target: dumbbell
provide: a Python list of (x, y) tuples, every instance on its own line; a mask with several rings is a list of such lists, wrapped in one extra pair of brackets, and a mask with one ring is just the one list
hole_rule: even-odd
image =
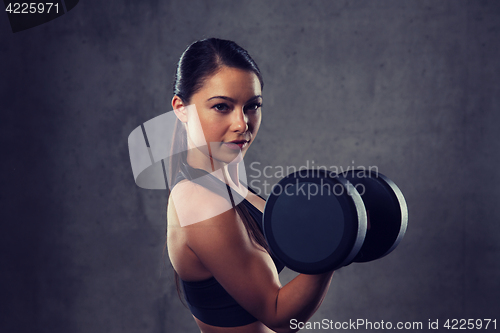
[(299, 273), (316, 274), (338, 269), (354, 262), (367, 262), (382, 258), (394, 250), (401, 241), (407, 229), (408, 213), (406, 202), (402, 193), (395, 183), (380, 173), (368, 170), (352, 170), (339, 174), (332, 173), (325, 170), (314, 169), (297, 171), (280, 180), (273, 188), (266, 202), (263, 219), (264, 235), (274, 256), (289, 268)]

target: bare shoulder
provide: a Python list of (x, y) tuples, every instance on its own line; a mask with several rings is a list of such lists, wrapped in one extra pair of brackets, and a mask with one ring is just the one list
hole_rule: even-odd
[(193, 252), (201, 251), (209, 254), (211, 249), (227, 250), (231, 249), (236, 252), (242, 250), (248, 250), (254, 242), (252, 242), (241, 218), (234, 208), (229, 197), (228, 193), (226, 198), (223, 194), (215, 193), (205, 187), (188, 180), (184, 180), (176, 185), (171, 194), (171, 203), (173, 203), (175, 212), (171, 212), (175, 217), (185, 243)]
[(222, 249), (230, 246), (226, 240), (233, 242), (236, 238), (240, 240), (240, 245), (246, 243), (242, 239), (245, 235), (241, 230), (245, 230), (230, 202), (223, 197), (214, 193), (206, 188), (188, 180), (184, 180), (176, 185), (172, 191), (169, 200), (167, 216), (168, 223), (167, 236), (167, 243), (170, 260), (176, 270), (184, 280), (198, 280), (207, 278), (212, 275), (209, 268), (204, 264), (202, 259), (207, 253), (211, 257), (219, 257)]
[(222, 196), (200, 185), (188, 180), (184, 180), (176, 185), (171, 193), (170, 201), (173, 205), (179, 225), (183, 227), (195, 224), (204, 221), (210, 220), (214, 217), (229, 211), (233, 208), (229, 199)]

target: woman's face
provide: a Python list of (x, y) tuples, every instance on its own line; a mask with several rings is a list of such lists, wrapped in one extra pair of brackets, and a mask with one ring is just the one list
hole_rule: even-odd
[(242, 158), (255, 138), (261, 123), (262, 92), (260, 82), (257, 76), (252, 72), (229, 67), (222, 67), (217, 73), (207, 78), (201, 89), (192, 96), (189, 105), (195, 105), (195, 109), (191, 107), (187, 107), (187, 117), (185, 122), (187, 131), (189, 148), (209, 147), (209, 152), (205, 149), (200, 149), (205, 156), (210, 155), (214, 161), (226, 163), (237, 162)]

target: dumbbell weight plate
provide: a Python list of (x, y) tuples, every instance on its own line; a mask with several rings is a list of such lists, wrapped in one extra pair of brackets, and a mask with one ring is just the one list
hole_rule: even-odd
[(360, 194), (367, 211), (368, 219), (368, 230), (363, 244), (360, 251), (352, 262), (367, 262), (381, 258), (392, 252), (401, 241), (407, 229), (408, 217), (408, 212), (406, 202), (402, 193), (395, 183), (385, 176), (377, 172), (365, 170), (353, 170), (339, 175), (339, 177), (344, 178), (354, 185)]
[(273, 254), (290, 269), (301, 273), (316, 274), (339, 268), (351, 262), (357, 254), (360, 249), (365, 237), (367, 224), (366, 210), (360, 196), (352, 186), (343, 177), (335, 178), (329, 177), (328, 173), (318, 170), (304, 170), (290, 174), (274, 186), (271, 194), (267, 200), (264, 212), (263, 223), (264, 234)]

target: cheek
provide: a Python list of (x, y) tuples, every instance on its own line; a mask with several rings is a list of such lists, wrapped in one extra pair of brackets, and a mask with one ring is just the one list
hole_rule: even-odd
[(225, 126), (224, 119), (220, 119), (220, 117), (215, 116), (211, 114), (205, 114), (201, 113), (199, 117), (199, 132), (203, 137), (205, 144), (208, 142), (220, 142), (224, 136), (228, 126)]
[(249, 128), (253, 135), (256, 135), (260, 127), (262, 118), (261, 113), (258, 114), (250, 116), (248, 121), (249, 123)]
[(204, 120), (201, 116), (200, 118), (196, 108), (191, 107), (188, 111), (188, 119), (187, 124), (188, 134), (190, 139), (195, 146), (200, 147), (206, 145), (206, 140), (204, 132), (205, 125), (204, 124)]

